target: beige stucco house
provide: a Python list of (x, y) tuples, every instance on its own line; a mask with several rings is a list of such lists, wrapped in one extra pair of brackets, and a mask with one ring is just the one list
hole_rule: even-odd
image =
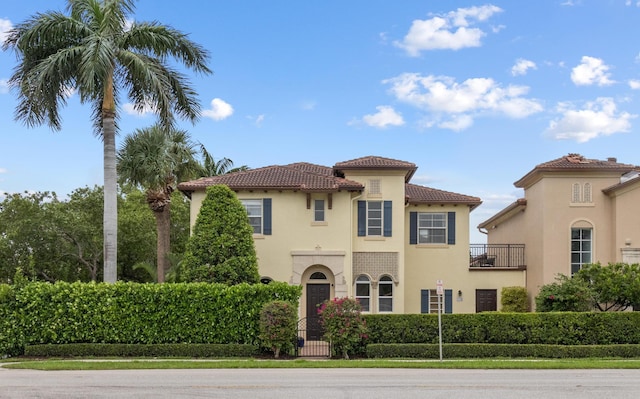
[(538, 165), (513, 184), (524, 189), (524, 196), (477, 227), (488, 234), (487, 257), (508, 245), (522, 245), (526, 250), (526, 283), (531, 305), (541, 286), (553, 282), (558, 274), (571, 275), (587, 263), (600, 262), (605, 265), (611, 262), (640, 263), (640, 171), (639, 166), (617, 162), (615, 158), (604, 160), (588, 159), (578, 154), (570, 154)]
[(181, 183), (178, 188), (191, 198), (191, 223), (196, 220), (207, 186), (221, 184), (229, 186), (245, 206), (254, 230), (254, 240), (259, 260), (259, 271), (264, 281), (275, 280), (303, 286), (300, 308), (300, 317), (316, 315), (316, 305), (329, 298), (348, 296), (358, 298), (367, 313), (425, 313), (437, 311), (437, 281), (441, 279), (444, 290), (444, 309), (450, 313), (471, 313), (481, 310), (496, 310), (500, 288), (504, 286), (524, 285), (524, 270), (516, 268), (484, 267), (481, 263), (470, 264), (469, 215), (481, 202), (479, 198), (435, 189), (409, 183), (417, 168), (414, 163), (374, 156), (367, 156), (326, 167), (302, 162), (280, 166), (271, 166)]

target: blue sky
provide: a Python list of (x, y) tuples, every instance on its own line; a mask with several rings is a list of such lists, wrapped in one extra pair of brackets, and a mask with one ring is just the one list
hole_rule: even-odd
[[(599, 160), (617, 156), (619, 162), (639, 164), (640, 130), (640, 2), (624, 0), (449, 1), (387, 0), (262, 1), (139, 0), (134, 18), (140, 21), (158, 21), (183, 31), (211, 52), (212, 76), (191, 76), (203, 107), (203, 116), (197, 124), (180, 124), (217, 158), (228, 157), (237, 165), (257, 167), (303, 161), (327, 165), (372, 154), (413, 162), (419, 167), (412, 181), (430, 187), (480, 197), (484, 203), (471, 214), (471, 242), (484, 242), (476, 226), (524, 194), (512, 184), (538, 164), (574, 152)], [(89, 109), (72, 96), (63, 112), (63, 130), (54, 133), (47, 127), (27, 128), (13, 117), (17, 97), (5, 86), (15, 64), (15, 54), (0, 51), (0, 192), (54, 191), (63, 196), (77, 188), (102, 184), (102, 143), (93, 135)], [(0, 41), (6, 30), (37, 12), (65, 9), (65, 0), (4, 1), (0, 6)], [(119, 144), (127, 133), (154, 124), (154, 115), (132, 113), (122, 98)]]

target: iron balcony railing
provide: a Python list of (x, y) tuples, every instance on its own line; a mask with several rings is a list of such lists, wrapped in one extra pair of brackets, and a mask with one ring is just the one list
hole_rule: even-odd
[(526, 269), (525, 258), (525, 244), (470, 244), (470, 268), (507, 268)]

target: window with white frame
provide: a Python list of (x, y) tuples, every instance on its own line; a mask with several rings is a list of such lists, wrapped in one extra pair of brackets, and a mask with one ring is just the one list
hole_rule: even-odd
[(383, 201), (367, 201), (367, 236), (382, 236), (383, 222)]
[(378, 312), (393, 312), (393, 281), (391, 277), (387, 276), (383, 276), (379, 279), (378, 286)]
[(445, 244), (447, 237), (447, 213), (418, 213), (418, 244)]
[(592, 237), (593, 229), (589, 228), (571, 228), (571, 273), (572, 275), (578, 272), (582, 267), (584, 265), (592, 262)]
[(365, 275), (361, 275), (356, 278), (355, 296), (361, 306), (361, 310), (364, 312), (369, 312), (370, 310), (371, 287), (371, 283), (369, 278)]
[(260, 199), (240, 199), (241, 202), (245, 208), (247, 212), (249, 219), (249, 223), (253, 229), (254, 234), (262, 234), (263, 230), (263, 201)]
[(325, 221), (325, 201), (321, 199), (318, 199), (314, 200), (314, 221), (318, 222), (322, 222)]

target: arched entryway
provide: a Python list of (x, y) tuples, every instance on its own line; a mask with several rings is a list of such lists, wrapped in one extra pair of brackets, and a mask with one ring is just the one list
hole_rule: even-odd
[(315, 265), (310, 267), (303, 273), (302, 280), (303, 285), (302, 310), (304, 312), (301, 316), (306, 319), (307, 340), (320, 340), (322, 337), (322, 333), (317, 312), (319, 305), (333, 297), (334, 293), (335, 279), (332, 272), (326, 267), (321, 265)]

